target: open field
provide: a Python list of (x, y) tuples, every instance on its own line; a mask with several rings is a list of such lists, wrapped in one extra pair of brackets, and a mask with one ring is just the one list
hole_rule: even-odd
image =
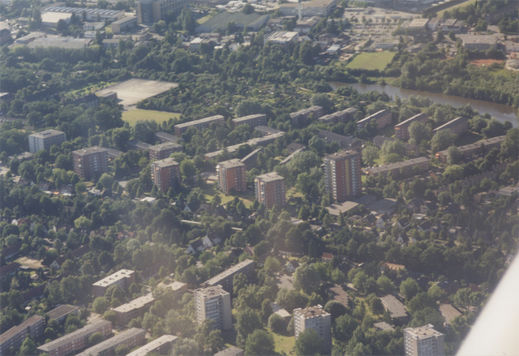
[(202, 192), (206, 201), (210, 202), (216, 194), (219, 196), (221, 201), (222, 206), (233, 200), (237, 196), (242, 202), (246, 208), (250, 208), (253, 204), (255, 199), (252, 192), (248, 191), (244, 193), (240, 193), (240, 195), (227, 195), (220, 190), (218, 188), (216, 184), (212, 184), (214, 185), (209, 185), (204, 188)]
[(502, 65), (506, 62), (504, 60), (492, 59), (478, 59), (470, 61), (470, 65), (471, 64), (478, 66), (483, 66), (481, 67), (489, 66), (495, 63), (501, 65)]
[(137, 104), (139, 102), (147, 98), (155, 96), (179, 85), (177, 83), (140, 79), (132, 79), (107, 87), (95, 93), (97, 95), (105, 95), (111, 92), (115, 92), (122, 105), (126, 107)]
[(270, 332), (274, 339), (275, 349), (276, 353), (283, 353), (287, 355), (295, 355), (295, 336), (286, 336), (275, 333), (271, 331)]
[(22, 267), (32, 269), (37, 269), (42, 268), (44, 267), (41, 260), (32, 259), (27, 257), (21, 257), (16, 260)]
[(352, 61), (348, 63), (347, 68), (355, 69), (376, 70), (384, 70), (386, 66), (390, 63), (395, 55), (395, 52), (383, 51), (381, 52), (365, 52), (361, 53), (354, 57)]
[(458, 8), (459, 8), (475, 4), (478, 1), (476, 0), (468, 0), (463, 2), (452, 6), (442, 10), (437, 13), (438, 18), (439, 17), (442, 17), (445, 12)]
[(137, 121), (154, 121), (158, 124), (165, 122), (172, 118), (175, 119), (181, 115), (179, 113), (165, 112), (166, 111), (147, 110), (134, 108), (127, 111), (123, 111), (122, 116), (122, 120), (126, 122), (131, 126), (135, 125)]

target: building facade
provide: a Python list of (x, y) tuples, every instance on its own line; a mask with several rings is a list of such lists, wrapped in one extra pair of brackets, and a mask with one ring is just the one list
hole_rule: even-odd
[(196, 120), (191, 121), (175, 125), (174, 127), (175, 131), (175, 135), (180, 136), (188, 129), (192, 127), (198, 129), (204, 129), (208, 127), (213, 124), (224, 124), (225, 122), (223, 115), (213, 115), (215, 116), (207, 117), (202, 119)]
[(37, 315), (33, 315), (20, 324), (9, 329), (0, 335), (0, 356), (10, 355), (12, 351), (16, 351), (22, 344), (26, 337), (30, 337), (35, 341), (41, 338), (45, 324), (45, 319), (41, 316)]
[(196, 318), (199, 325), (208, 320), (212, 320), (216, 329), (227, 330), (231, 329), (232, 327), (231, 301), (229, 292), (225, 291), (220, 284), (216, 286), (212, 286), (195, 290), (194, 294)]
[(275, 172), (271, 172), (256, 177), (254, 182), (255, 188), (255, 195), (258, 202), (264, 204), (266, 208), (270, 209), (276, 206), (282, 207), (286, 204), (284, 178)]
[(324, 158), (324, 169), (326, 185), (326, 189), (334, 201), (342, 202), (352, 197), (358, 196), (361, 192), (361, 167), (360, 169), (361, 156), (359, 152), (351, 150), (346, 151), (340, 151), (333, 154), (329, 155)]
[(396, 137), (402, 140), (407, 141), (409, 138), (409, 128), (412, 123), (417, 122), (423, 122), (427, 121), (428, 117), (425, 113), (419, 113), (401, 122), (394, 126), (395, 134)]
[(127, 288), (135, 279), (135, 271), (126, 269), (122, 269), (92, 284), (92, 291), (95, 297), (100, 297), (104, 296), (107, 289), (112, 286), (115, 285), (121, 286), (121, 288)]
[(327, 350), (331, 350), (331, 314), (325, 311), (321, 305), (304, 308), (297, 308), (293, 310), (294, 318), (294, 330), (296, 339), (306, 330), (311, 329), (315, 330), (323, 342)]
[(244, 163), (237, 159), (233, 159), (227, 161), (219, 162), (216, 167), (217, 174), (219, 187), (224, 193), (228, 194), (233, 191), (238, 192), (242, 192), (246, 191), (247, 187), (246, 174), (246, 167)]
[(457, 136), (459, 136), (467, 132), (469, 128), (468, 119), (464, 117), (458, 117), (438, 127), (433, 130), (433, 134), (435, 134), (441, 131), (448, 131), (452, 133)]
[(321, 106), (314, 105), (308, 108), (303, 109), (289, 114), (293, 126), (300, 127), (305, 126), (313, 120), (318, 118), (323, 115), (324, 111)]
[(234, 127), (245, 124), (248, 125), (253, 128), (257, 126), (266, 125), (267, 123), (266, 115), (264, 114), (252, 114), (254, 115), (249, 115), (232, 119), (232, 122)]
[(78, 150), (72, 152), (74, 171), (77, 174), (83, 179), (88, 180), (97, 178), (108, 169), (108, 152), (106, 149), (96, 146)]
[(248, 277), (253, 270), (255, 265), (254, 261), (250, 259), (247, 259), (233, 266), (213, 277), (202, 284), (205, 286), (214, 286), (219, 285), (227, 291), (232, 293), (233, 287), (233, 280), (235, 275), (243, 273)]
[(435, 330), (433, 324), (427, 324), (420, 327), (404, 329), (404, 340), (405, 356), (445, 356), (444, 337), (445, 335)]
[(119, 333), (114, 336), (95, 345), (76, 355), (79, 356), (96, 356), (111, 355), (115, 354), (115, 349), (119, 346), (123, 346), (127, 349), (135, 348), (133, 347), (144, 344), (146, 331), (144, 329), (136, 328), (130, 328)]
[(66, 140), (65, 132), (60, 131), (51, 129), (29, 135), (28, 139), (29, 143), (29, 150), (31, 153), (35, 153), (39, 151), (49, 149), (53, 145), (59, 145)]
[(180, 12), (187, 3), (185, 0), (139, 0), (137, 3), (137, 20), (139, 24), (143, 24), (150, 25), (160, 20), (164, 20), (169, 14), (176, 13)]
[(151, 162), (152, 161), (164, 159), (169, 157), (173, 153), (182, 151), (182, 146), (179, 144), (171, 142), (167, 142), (151, 146), (148, 149)]
[(141, 314), (147, 309), (148, 309), (155, 300), (151, 292), (145, 295), (134, 299), (129, 302), (112, 309), (116, 314), (116, 324), (120, 325), (124, 325), (132, 319)]
[(112, 326), (111, 322), (101, 319), (84, 326), (83, 328), (74, 331), (39, 347), (38, 350), (46, 353), (52, 356), (65, 356), (70, 355), (86, 347), (88, 343), (88, 339), (92, 334), (99, 333), (104, 337), (106, 337), (112, 333)]
[(392, 118), (392, 114), (390, 110), (388, 109), (384, 109), (368, 116), (357, 122), (357, 126), (358, 128), (362, 128), (366, 127), (369, 123), (374, 122), (377, 129), (381, 129), (385, 127), (391, 123)]
[(167, 192), (170, 187), (174, 186), (175, 181), (180, 181), (180, 175), (179, 164), (172, 158), (168, 158), (156, 161), (151, 164), (151, 177), (154, 184), (161, 192)]

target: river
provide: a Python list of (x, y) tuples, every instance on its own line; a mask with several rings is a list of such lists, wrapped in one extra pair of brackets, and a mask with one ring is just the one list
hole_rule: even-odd
[(421, 96), (429, 99), (435, 103), (449, 105), (456, 107), (461, 107), (468, 104), (476, 111), (482, 114), (487, 113), (502, 123), (509, 121), (515, 127), (519, 127), (519, 119), (514, 108), (511, 106), (491, 102), (460, 97), (436, 93), (400, 88), (391, 85), (365, 84), (356, 83), (352, 84), (334, 82), (330, 84), (334, 90), (344, 86), (350, 86), (361, 93), (365, 93), (375, 91), (386, 94), (393, 99), (399, 97), (404, 100), (412, 96)]

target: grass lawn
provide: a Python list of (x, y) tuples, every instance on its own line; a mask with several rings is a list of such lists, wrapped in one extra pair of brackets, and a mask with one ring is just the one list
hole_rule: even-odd
[(254, 199), (250, 192), (240, 193), (240, 195), (227, 195), (218, 189), (214, 184), (203, 189), (203, 194), (206, 201), (210, 202), (215, 195), (219, 195), (222, 205), (224, 205), (233, 200), (236, 196), (242, 201), (246, 208), (250, 208), (253, 205)]
[(198, 24), (202, 24), (209, 20), (209, 19), (213, 17), (213, 14), (209, 14), (205, 16), (201, 18), (200, 18), (196, 21)]
[(291, 187), (286, 193), (287, 199), (292, 198), (298, 198), (296, 197), (302, 198), (305, 196), (294, 187)]
[(395, 55), (395, 52), (384, 51), (380, 52), (364, 52), (359, 54), (355, 56), (351, 62), (347, 64), (347, 68), (355, 69), (376, 70), (384, 70), (386, 66), (390, 63)]
[(170, 118), (177, 119), (180, 115), (179, 113), (165, 112), (166, 111), (147, 110), (135, 108), (130, 110), (122, 112), (122, 117), (123, 121), (128, 122), (130, 126), (134, 126), (137, 121), (154, 121), (160, 124), (163, 122), (167, 122)]
[(458, 8), (459, 8), (475, 4), (477, 0), (468, 0), (463, 2), (452, 6), (442, 10), (437, 13), (438, 18), (439, 17), (442, 17), (445, 12)]
[(270, 330), (269, 331), (272, 336), (273, 336), (275, 345), (275, 351), (278, 353), (283, 353), (287, 355), (295, 355), (295, 336), (286, 336), (275, 333)]

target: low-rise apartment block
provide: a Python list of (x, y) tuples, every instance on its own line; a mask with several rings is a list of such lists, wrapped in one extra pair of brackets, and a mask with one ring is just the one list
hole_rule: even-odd
[(294, 318), (294, 330), (296, 339), (306, 330), (311, 329), (315, 330), (323, 342), (327, 350), (330, 350), (331, 346), (331, 314), (325, 311), (321, 305), (304, 308), (297, 308), (293, 310)]
[(41, 338), (45, 324), (45, 319), (41, 316), (37, 315), (33, 315), (20, 324), (9, 329), (0, 335), (0, 356), (10, 355), (20, 347), (26, 337), (30, 337), (34, 340)]
[(428, 117), (425, 113), (419, 113), (401, 122), (394, 126), (395, 134), (396, 137), (402, 140), (407, 141), (409, 138), (409, 128), (412, 123), (417, 122), (423, 122), (427, 121)]
[(300, 127), (308, 125), (310, 121), (318, 119), (319, 117), (323, 115), (323, 107), (315, 105), (308, 108), (303, 109), (296, 112), (293, 112), (289, 114), (291, 121), (292, 125), (297, 126), (295, 127)]
[(39, 351), (47, 353), (50, 356), (65, 356), (70, 355), (84, 348), (88, 345), (88, 339), (92, 334), (99, 333), (104, 337), (109, 336), (112, 332), (112, 326), (111, 322), (101, 319), (84, 326), (84, 327), (50, 342), (38, 347)]
[(265, 125), (266, 127), (267, 123), (266, 114), (253, 114), (253, 115), (249, 115), (232, 119), (233, 126), (236, 127), (240, 125), (246, 124), (253, 128), (257, 126)]
[(390, 110), (388, 109), (384, 109), (379, 111), (364, 118), (357, 122), (357, 126), (358, 128), (362, 128), (366, 127), (369, 123), (374, 122), (375, 122), (376, 126), (377, 129), (381, 129), (391, 124), (392, 118), (392, 114)]
[(76, 356), (94, 356), (109, 355), (114, 354), (114, 350), (119, 346), (123, 346), (129, 349), (144, 343), (146, 331), (144, 329), (136, 328), (130, 328), (130, 329), (123, 331), (112, 337), (87, 349)]
[(188, 129), (192, 127), (199, 130), (204, 129), (208, 127), (213, 124), (225, 124), (224, 116), (220, 115), (215, 115), (213, 116), (204, 118), (183, 123), (174, 126), (175, 131), (175, 135), (180, 136)]
[(63, 323), (67, 317), (67, 316), (71, 315), (75, 315), (78, 316), (80, 312), (80, 308), (76, 306), (67, 304), (65, 304), (57, 307), (53, 309), (46, 313), (48, 317), (49, 322), (53, 320), (55, 320), (59, 323)]
[(53, 145), (59, 145), (67, 139), (64, 132), (52, 129), (47, 130), (31, 134), (28, 138), (29, 146), (29, 150), (31, 153), (35, 153), (39, 151), (49, 149)]
[(365, 169), (366, 175), (391, 175), (394, 177), (403, 177), (413, 175), (413, 174), (425, 171), (429, 169), (430, 159), (426, 157), (419, 157), (403, 161), (375, 167)]
[[(457, 147), (458, 151), (461, 153), (464, 158), (469, 158), (478, 155), (484, 154), (485, 152), (489, 152), (492, 148), (500, 146), (504, 140), (506, 136), (498, 136), (487, 139), (480, 140), (474, 143), (462, 146)], [(443, 162), (447, 161), (448, 154), (448, 150), (444, 150), (436, 153), (436, 158)]]
[(161, 160), (155, 161), (151, 165), (151, 178), (155, 186), (162, 192), (167, 192), (169, 188), (173, 187), (176, 181), (180, 181), (180, 175), (179, 164), (172, 158), (166, 158)]
[(224, 193), (228, 194), (233, 191), (238, 192), (242, 192), (246, 191), (247, 187), (246, 174), (246, 167), (244, 163), (237, 159), (233, 159), (217, 163), (216, 169), (218, 180), (218, 184), (220, 188)]
[(169, 157), (172, 153), (177, 152), (181, 152), (183, 148), (180, 144), (170, 142), (163, 143), (151, 146), (148, 149), (151, 162), (152, 161), (164, 159)]
[(137, 17), (135, 16), (127, 16), (115, 21), (111, 24), (112, 32), (114, 34), (119, 34), (135, 29), (137, 26)]
[(122, 288), (127, 288), (135, 279), (135, 271), (126, 269), (122, 269), (96, 282), (92, 286), (92, 292), (95, 297), (100, 297), (104, 296), (107, 289), (112, 286), (116, 285)]
[(224, 330), (228, 330), (232, 328), (232, 319), (230, 294), (219, 285), (212, 286), (195, 290), (194, 295), (196, 318), (199, 326), (207, 320), (212, 320), (214, 324), (212, 325), (217, 329)]
[(178, 338), (177, 336), (169, 335), (163, 335), (158, 338), (129, 353), (125, 356), (145, 356), (151, 353), (168, 354), (171, 349), (173, 344)]
[(463, 117), (458, 117), (434, 129), (433, 132), (434, 134), (444, 130), (448, 131), (452, 133), (457, 136), (459, 136), (467, 132), (469, 127), (468, 120), (467, 118)]
[(383, 305), (385, 310), (389, 313), (392, 320), (396, 323), (401, 324), (408, 320), (408, 314), (405, 305), (401, 302), (393, 295), (386, 295), (380, 299)]
[(404, 342), (405, 356), (445, 356), (444, 334), (435, 330), (433, 324), (427, 324), (420, 327), (404, 329)]
[(95, 179), (108, 170), (108, 151), (104, 148), (94, 146), (88, 148), (77, 150), (72, 152), (74, 171), (79, 176), (86, 180)]
[(348, 121), (353, 119), (356, 112), (359, 110), (353, 107), (351, 107), (346, 109), (339, 111), (326, 115), (319, 117), (318, 121), (320, 122), (327, 123), (332, 123), (343, 122)]
[(286, 194), (284, 181), (284, 177), (275, 172), (270, 172), (256, 177), (254, 182), (255, 190), (255, 196), (258, 202), (264, 204), (267, 209), (272, 208), (276, 206), (281, 207), (285, 205), (286, 201), (285, 193)]
[(112, 309), (116, 314), (116, 323), (119, 325), (124, 325), (132, 319), (141, 314), (147, 309), (148, 309), (155, 300), (151, 292), (146, 295), (136, 298), (129, 302)]
[(203, 283), (204, 286), (212, 286), (221, 285), (226, 291), (232, 292), (233, 288), (233, 279), (235, 275), (242, 273), (246, 274), (247, 276), (253, 271), (255, 264), (254, 260), (247, 259), (229, 268), (215, 276)]

